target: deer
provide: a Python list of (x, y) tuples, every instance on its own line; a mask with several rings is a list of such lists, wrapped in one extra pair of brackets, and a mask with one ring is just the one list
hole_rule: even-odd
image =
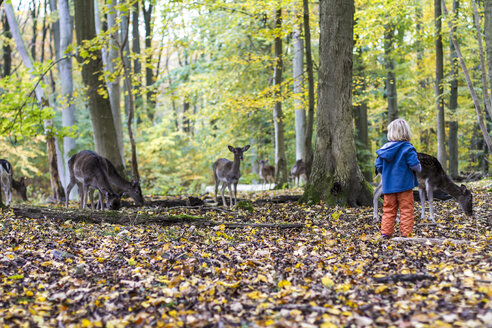
[(13, 170), (11, 165), (8, 161), (4, 159), (0, 159), (0, 203), (1, 205), (2, 197), (1, 192), (2, 190), (5, 197), (5, 206), (9, 206), (11, 202), (12, 198), (12, 188)]
[[(234, 206), (233, 205), (233, 196), (234, 198), (234, 205), (238, 204), (237, 203), (237, 186), (240, 176), (240, 161), (243, 160), (243, 153), (247, 151), (250, 147), (250, 144), (243, 147), (237, 147), (235, 148), (229, 145), (228, 144), (228, 148), (234, 155), (234, 162), (224, 158), (220, 158), (215, 161), (212, 168), (213, 169), (215, 188), (215, 199), (218, 203), (218, 187), (220, 183), (222, 183), (221, 194), (223, 204), (226, 206), (226, 202), (225, 200), (224, 193), (226, 186), (228, 187), (230, 199), (230, 207)], [(233, 185), (234, 189), (234, 196), (232, 192), (231, 185)]]
[[(135, 200), (137, 206), (141, 206), (144, 204), (144, 200), (141, 189), (139, 181), (132, 180), (131, 182), (127, 180), (120, 175), (115, 167), (109, 159), (102, 157), (104, 164), (103, 168), (113, 189), (114, 190), (121, 194), (119, 196), (128, 195)], [(99, 204), (102, 210), (103, 199), (100, 192), (99, 197)], [(91, 204), (93, 200), (93, 189), (90, 194)]]
[[(77, 184), (82, 194), (81, 195), (80, 208), (85, 209), (86, 207), (88, 194), (90, 189), (97, 189), (99, 193), (104, 195), (106, 200), (106, 208), (113, 210), (118, 210), (120, 206), (120, 195), (114, 192), (108, 178), (105, 167), (106, 163), (103, 157), (100, 156), (94, 152), (88, 150), (84, 150), (71, 157), (68, 162), (70, 175), (70, 181), (66, 189), (66, 208), (68, 208), (69, 196), (71, 191), (75, 184)], [(94, 203), (91, 198), (91, 206), (94, 210)]]
[(12, 188), (17, 191), (17, 192), (22, 199), (24, 201), (28, 201), (27, 194), (26, 180), (25, 177), (21, 177), (18, 181), (13, 178), (12, 179)]
[(267, 161), (263, 160), (260, 160), (260, 167), (259, 171), (260, 179), (260, 184), (270, 183), (274, 183), (275, 179), (275, 167), (271, 165), (265, 165)]
[[(472, 200), (472, 196), (471, 191), (467, 189), (465, 185), (458, 186), (448, 177), (437, 158), (424, 153), (417, 153), (418, 158), (422, 168), (421, 172), (416, 173), (418, 182), (419, 195), (421, 202), (421, 218), (425, 220), (425, 206), (426, 196), (429, 203), (429, 212), (430, 218), (434, 224), (435, 222), (433, 204), (433, 200), (434, 190), (439, 189), (447, 193), (457, 200), (463, 212), (470, 217), (473, 215)], [(378, 220), (378, 200), (382, 193), (382, 182), (377, 187), (374, 192), (373, 204), (374, 208), (373, 215), (374, 220)]]
[(290, 173), (293, 181), (294, 185), (296, 185), (296, 178), (297, 180), (297, 185), (299, 185), (301, 177), (302, 178), (307, 181), (306, 168), (305, 164), (302, 159), (298, 159), (295, 164), (292, 168)]

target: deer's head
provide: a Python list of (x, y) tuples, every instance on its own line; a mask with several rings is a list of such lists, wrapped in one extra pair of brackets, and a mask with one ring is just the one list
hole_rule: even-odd
[(468, 216), (472, 216), (473, 215), (472, 202), (472, 195), (470, 189), (469, 191), (463, 183), (460, 187), (460, 194), (457, 199), (463, 212)]
[(128, 192), (128, 195), (135, 200), (135, 201), (138, 206), (142, 206), (144, 204), (144, 200), (141, 189), (139, 181), (132, 180), (131, 184), (131, 188)]
[(118, 194), (106, 192), (106, 207), (110, 210), (117, 210), (119, 209), (121, 205), (120, 201), (120, 197)]
[(241, 160), (243, 160), (243, 153), (247, 151), (250, 147), (250, 145), (245, 145), (247, 146), (240, 148), (242, 147), (237, 147), (235, 148), (229, 145), (228, 148), (231, 152)]

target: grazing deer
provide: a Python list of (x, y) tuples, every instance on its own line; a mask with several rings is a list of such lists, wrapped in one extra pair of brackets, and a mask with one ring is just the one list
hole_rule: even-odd
[(290, 173), (293, 181), (294, 185), (296, 185), (296, 178), (297, 180), (297, 185), (301, 184), (300, 183), (301, 178), (307, 181), (306, 168), (305, 164), (302, 159), (300, 159), (296, 161), (296, 163), (292, 168)]
[(274, 183), (275, 179), (275, 167), (271, 165), (266, 165), (265, 166), (266, 162), (265, 160), (261, 160), (260, 163), (259, 176), (260, 174), (260, 184), (270, 183)]
[[(111, 161), (106, 158), (102, 157), (105, 165), (103, 167), (110, 183), (114, 190), (122, 195), (128, 195), (135, 200), (137, 206), (141, 206), (144, 204), (144, 200), (141, 189), (139, 181), (132, 180), (131, 182), (122, 177), (114, 166)], [(102, 206), (103, 203), (101, 194), (99, 194), (99, 204)], [(90, 198), (92, 204), (93, 198), (93, 191), (91, 191)]]
[(223, 204), (226, 205), (224, 194), (226, 186), (228, 187), (230, 198), (230, 207), (233, 207), (233, 195), (231, 185), (232, 184), (234, 188), (234, 205), (236, 205), (237, 201), (237, 186), (240, 176), (240, 161), (243, 160), (243, 153), (247, 151), (250, 147), (250, 144), (242, 148), (240, 147), (235, 148), (231, 146), (228, 146), (229, 151), (231, 151), (234, 155), (234, 162), (227, 159), (221, 158), (215, 161), (213, 165), (213, 170), (215, 186), (215, 198), (218, 203), (217, 193), (219, 184), (221, 181), (222, 183), (221, 193)]
[[(105, 159), (92, 151), (84, 150), (71, 157), (69, 161), (70, 182), (66, 190), (66, 206), (68, 209), (68, 204), (70, 192), (74, 185), (77, 184), (81, 193), (81, 201), (80, 206), (84, 209), (86, 208), (88, 192), (90, 188), (99, 190), (99, 193), (104, 195), (106, 200), (106, 206), (108, 209), (115, 210), (119, 209), (120, 205), (120, 196), (114, 192), (111, 186), (105, 168), (106, 164)], [(91, 201), (92, 210), (94, 208), (94, 202)]]
[(17, 191), (18, 195), (19, 194), (23, 201), (27, 201), (28, 200), (27, 195), (27, 188), (25, 182), (26, 181), (25, 177), (21, 177), (19, 181), (18, 181), (13, 178), (12, 179), (12, 188)]
[(5, 197), (5, 205), (9, 207), (12, 197), (12, 186), (13, 172), (11, 164), (6, 160), (4, 159), (0, 159), (0, 203), (2, 199), (1, 194), (2, 190)]
[[(468, 216), (473, 216), (472, 203), (472, 194), (463, 184), (460, 186), (456, 185), (446, 174), (438, 160), (434, 157), (423, 153), (417, 153), (422, 169), (421, 173), (417, 173), (417, 177), (419, 185), (419, 194), (421, 202), (421, 218), (425, 220), (425, 205), (426, 195), (429, 202), (430, 219), (435, 223), (434, 215), (433, 200), (434, 190), (439, 189), (447, 193), (457, 200), (464, 213)], [(373, 203), (374, 207), (373, 216), (374, 220), (378, 220), (378, 216), (377, 212), (378, 206), (378, 200), (382, 193), (382, 183), (380, 183), (374, 192), (374, 196)]]

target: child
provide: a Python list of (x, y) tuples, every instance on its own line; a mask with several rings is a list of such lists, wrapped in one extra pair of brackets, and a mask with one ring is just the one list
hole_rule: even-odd
[(400, 210), (400, 232), (403, 237), (407, 237), (411, 234), (414, 223), (414, 203), (413, 190), (418, 184), (415, 172), (421, 172), (421, 166), (417, 156), (416, 148), (409, 142), (412, 136), (408, 123), (402, 119), (396, 119), (389, 124), (387, 136), (389, 141), (380, 148), (377, 152), (378, 156), (375, 163), (377, 172), (382, 173), (382, 185), (384, 197), (383, 214), (381, 226), (381, 232), (384, 238), (390, 238), (394, 231), (395, 222), (398, 209)]

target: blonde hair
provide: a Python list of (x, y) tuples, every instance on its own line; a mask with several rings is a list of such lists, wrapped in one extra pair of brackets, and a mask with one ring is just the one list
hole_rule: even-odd
[(412, 137), (412, 135), (409, 124), (403, 119), (394, 119), (388, 126), (388, 130), (387, 137), (389, 141), (410, 141)]

